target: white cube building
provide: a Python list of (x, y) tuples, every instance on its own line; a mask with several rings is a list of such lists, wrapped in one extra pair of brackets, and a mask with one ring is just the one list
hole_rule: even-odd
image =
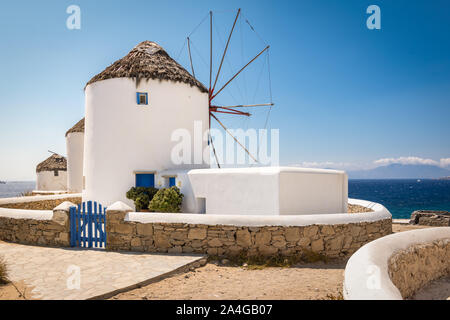
[(287, 167), (261, 167), (257, 168), (236, 168), (192, 170), (188, 173), (195, 197), (206, 199), (206, 214), (233, 215), (296, 215), (342, 213), (347, 212), (348, 190), (348, 178), (344, 171)]

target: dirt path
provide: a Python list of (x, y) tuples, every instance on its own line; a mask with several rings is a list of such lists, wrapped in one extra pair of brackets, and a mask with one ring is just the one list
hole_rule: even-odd
[(345, 263), (333, 264), (316, 263), (287, 268), (265, 268), (261, 270), (249, 270), (244, 267), (230, 267), (210, 263), (205, 266), (185, 274), (181, 274), (141, 288), (117, 295), (112, 298), (121, 300), (148, 299), (156, 300), (167, 299), (203, 299), (207, 300), (224, 299), (230, 299), (234, 300), (245, 299), (255, 300), (260, 299), (327, 299), (327, 295), (339, 296), (341, 291)]

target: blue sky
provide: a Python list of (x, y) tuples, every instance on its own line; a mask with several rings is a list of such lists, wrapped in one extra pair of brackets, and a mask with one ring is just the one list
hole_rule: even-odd
[[(271, 45), (270, 58), (273, 99), (276, 104), (270, 115), (269, 128), (280, 128), (280, 164), (308, 164), (312, 166), (342, 167), (347, 169), (364, 167), (390, 162), (419, 163), (430, 160), (437, 164), (449, 165), (450, 151), (450, 21), (448, 17), (449, 1), (364, 1), (360, 0), (248, 1), (115, 1), (107, 0), (73, 1), (50, 0), (38, 1), (2, 1), (0, 7), (0, 71), (0, 179), (18, 180), (33, 179), (36, 164), (48, 157), (47, 149), (65, 154), (64, 132), (84, 116), (84, 83), (111, 63), (127, 54), (136, 44), (144, 40), (153, 40), (162, 45), (172, 57), (177, 58), (187, 36), (211, 9), (217, 13), (217, 34), (224, 39), (238, 8), (242, 8), (243, 18), (238, 26), (244, 30), (235, 33), (227, 63), (232, 66), (223, 72), (223, 81), (246, 60), (263, 48), (264, 44), (245, 24), (247, 18), (263, 40)], [(268, 100), (268, 81), (258, 88), (258, 68), (263, 66), (264, 57), (218, 102), (226, 104), (239, 99), (241, 89), (254, 86), (243, 93), (244, 101)], [(194, 57), (199, 78), (206, 84), (208, 70), (203, 61), (208, 58), (207, 24), (202, 24), (192, 37), (196, 48)], [(381, 30), (369, 30), (366, 26), (366, 7), (376, 3), (381, 9)], [(66, 8), (73, 3), (81, 8), (81, 30), (66, 29)], [(264, 127), (265, 112), (250, 120), (225, 119), (230, 126)], [(179, 57), (179, 62), (190, 70), (185, 49)], [(217, 40), (214, 57), (218, 61), (221, 40)]]

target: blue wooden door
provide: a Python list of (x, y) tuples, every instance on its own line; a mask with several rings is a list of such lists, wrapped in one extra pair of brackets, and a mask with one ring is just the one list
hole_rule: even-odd
[(169, 180), (169, 187), (176, 186), (176, 178), (174, 177), (170, 177)]
[(155, 179), (154, 174), (151, 174), (144, 173), (140, 174), (136, 174), (136, 187), (154, 187), (155, 185)]
[(70, 207), (70, 243), (71, 247), (96, 248), (106, 248), (106, 208), (96, 202), (88, 201), (89, 202), (84, 202), (76, 207)]

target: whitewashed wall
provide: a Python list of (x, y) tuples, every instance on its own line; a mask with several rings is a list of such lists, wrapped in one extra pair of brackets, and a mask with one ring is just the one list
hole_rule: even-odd
[[(204, 167), (204, 165), (190, 166), (183, 165), (177, 166), (171, 162), (171, 151), (176, 142), (171, 142), (171, 135), (174, 129), (185, 128), (193, 135), (195, 119), (203, 122), (203, 131), (207, 130), (209, 121), (208, 98), (207, 93), (203, 93), (196, 87), (192, 87), (187, 84), (156, 80), (142, 81), (137, 89), (135, 80), (125, 78), (104, 80), (88, 85), (85, 91), (85, 104), (86, 108), (85, 129), (84, 165), (85, 187), (83, 191), (83, 200), (95, 200), (107, 206), (117, 201), (122, 201), (132, 206), (132, 201), (126, 199), (126, 193), (135, 183), (135, 171), (163, 171), (169, 169), (183, 169), (195, 167)], [(148, 106), (136, 105), (136, 92), (148, 92), (149, 102)], [(206, 147), (206, 142), (202, 142), (202, 147)]]
[(348, 188), (348, 180), (344, 171), (282, 167), (261, 167), (259, 168), (244, 168), (202, 169), (192, 170), (188, 173), (196, 198), (206, 198), (206, 213), (222, 215), (279, 215), (326, 214), (347, 212)]
[(84, 142), (84, 132), (71, 132), (66, 137), (67, 161), (67, 188), (69, 192), (81, 192), (83, 183), (83, 164)]
[(42, 191), (58, 191), (67, 189), (67, 171), (58, 170), (58, 176), (54, 176), (54, 171), (42, 171), (37, 173), (37, 179), (36, 186), (37, 190)]

